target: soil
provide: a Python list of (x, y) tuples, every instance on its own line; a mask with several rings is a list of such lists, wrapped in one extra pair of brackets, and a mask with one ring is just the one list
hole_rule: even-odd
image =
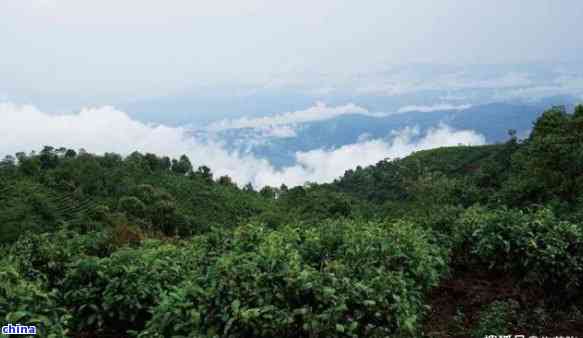
[[(454, 271), (449, 278), (444, 281), (430, 293), (430, 311), (424, 325), (425, 335), (430, 338), (468, 338), (470, 330), (479, 322), (481, 309), (495, 301), (514, 301), (519, 307), (520, 311), (526, 311), (534, 309), (545, 303), (546, 294), (543, 288), (521, 286), (520, 277), (484, 270), (480, 271)], [(576, 336), (583, 338), (583, 318), (575, 319), (555, 319), (537, 322), (543, 332), (533, 332), (533, 329), (513, 322), (511, 332), (491, 334), (522, 335), (527, 336), (536, 334), (540, 336), (544, 334), (550, 337), (561, 336)], [(463, 312), (463, 316), (458, 315)]]

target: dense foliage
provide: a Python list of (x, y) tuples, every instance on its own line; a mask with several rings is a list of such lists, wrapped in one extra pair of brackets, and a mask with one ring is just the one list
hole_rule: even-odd
[(229, 246), (205, 268), (206, 274), (197, 273), (169, 293), (154, 310), (154, 314), (142, 336), (177, 336), (282, 337), (327, 337), (339, 335), (358, 337), (386, 337), (392, 335), (402, 337), (413, 335), (423, 312), (423, 294), (436, 284), (445, 267), (445, 251), (427, 241), (428, 234), (410, 224), (398, 223), (394, 224), (341, 222), (331, 222), (319, 227), (286, 226), (278, 230), (271, 230), (259, 225), (246, 225), (238, 228), (229, 239)]
[(458, 146), (417, 152), (403, 159), (387, 159), (371, 167), (351, 169), (333, 183), (290, 187), (239, 187), (228, 177), (214, 177), (210, 167), (193, 168), (189, 157), (174, 159), (136, 152), (124, 158), (116, 154), (95, 155), (84, 151), (46, 146), (38, 153), (7, 155), (0, 165), (0, 322), (38, 325), (46, 337), (72, 336), (203, 337), (434, 337), (498, 335), (523, 332), (576, 334), (583, 328), (583, 109), (580, 105), (572, 114), (557, 106), (547, 111), (534, 123), (530, 137), (520, 141), (510, 130), (508, 143), (476, 147)]

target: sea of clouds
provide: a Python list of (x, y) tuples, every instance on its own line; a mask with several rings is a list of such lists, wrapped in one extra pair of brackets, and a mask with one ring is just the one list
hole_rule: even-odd
[[(149, 124), (131, 118), (128, 114), (113, 107), (86, 108), (75, 114), (59, 114), (43, 112), (31, 105), (19, 105), (11, 103), (0, 103), (0, 156), (22, 151), (40, 150), (45, 145), (77, 149), (82, 148), (94, 153), (114, 152), (126, 155), (134, 151), (148, 152), (175, 157), (185, 154), (189, 156), (194, 166), (208, 165), (216, 176), (227, 175), (240, 185), (251, 182), (257, 189), (267, 185), (278, 186), (283, 183), (289, 186), (301, 185), (307, 182), (329, 182), (339, 177), (347, 170), (359, 166), (370, 165), (387, 158), (401, 158), (415, 151), (444, 146), (485, 144), (485, 138), (472, 130), (454, 130), (443, 123), (423, 132), (414, 126), (399, 130), (387, 131), (387, 138), (379, 139), (362, 138), (356, 143), (329, 149), (315, 149), (295, 154), (296, 164), (278, 170), (265, 159), (258, 158), (251, 154), (228, 150), (220, 139), (196, 136), (188, 128)], [(321, 116), (321, 120), (348, 113), (368, 113), (363, 108), (353, 105), (330, 107), (319, 104), (298, 115), (287, 114), (264, 118), (256, 121), (238, 120), (215, 125), (216, 129), (247, 127), (269, 128), (275, 126), (289, 128), (287, 123), (303, 122)], [(293, 128), (286, 131), (286, 137), (294, 137)]]

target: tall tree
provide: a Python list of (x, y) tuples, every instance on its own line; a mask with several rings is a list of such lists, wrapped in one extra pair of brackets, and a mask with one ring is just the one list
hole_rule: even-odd
[(172, 163), (172, 171), (175, 173), (180, 175), (184, 175), (188, 174), (192, 172), (192, 165), (189, 159), (186, 155), (182, 155), (179, 159), (180, 160), (173, 160)]
[(510, 183), (512, 185), (510, 195), (515, 195), (526, 201), (542, 202), (546, 200), (557, 198), (564, 201), (573, 202), (579, 194), (583, 193), (583, 106), (578, 106), (573, 114), (568, 114), (563, 107), (555, 107), (545, 112), (535, 123), (532, 133), (520, 151), (513, 156), (513, 169), (515, 173)]

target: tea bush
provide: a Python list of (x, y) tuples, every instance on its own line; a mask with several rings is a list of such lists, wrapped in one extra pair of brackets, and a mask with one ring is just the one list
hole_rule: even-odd
[(11, 248), (12, 255), (19, 257), (19, 269), (30, 279), (40, 278), (47, 281), (49, 287), (59, 286), (66, 273), (67, 265), (85, 255), (94, 256), (105, 256), (109, 255), (113, 248), (109, 240), (108, 234), (104, 232), (91, 232), (84, 234), (80, 234), (75, 231), (64, 229), (55, 232), (35, 234), (31, 233), (21, 237)]
[(505, 335), (509, 333), (510, 323), (511, 319), (513, 318), (518, 304), (512, 301), (495, 301), (487, 306), (480, 312), (480, 316), (477, 324), (471, 331), (471, 336), (475, 338), (482, 338), (491, 335)]
[(115, 327), (123, 327), (133, 329), (139, 329), (148, 318), (151, 307), (158, 303), (159, 299), (170, 286), (178, 284), (192, 272), (197, 266), (196, 260), (199, 254), (196, 250), (188, 246), (180, 246), (151, 240), (136, 248), (127, 247), (120, 249), (108, 257), (101, 258), (95, 257), (86, 257), (71, 264), (63, 282), (63, 287), (66, 291), (64, 298), (66, 305), (71, 308), (75, 316), (74, 327), (80, 330), (91, 328), (101, 329)]
[(550, 287), (557, 287), (564, 291), (577, 291), (583, 280), (580, 276), (583, 271), (583, 229), (578, 225), (563, 221), (559, 221), (550, 209), (541, 209), (535, 212), (507, 209), (489, 210), (477, 207), (468, 209), (461, 217), (459, 223), (460, 229), (459, 233), (461, 237), (458, 243), (467, 243), (470, 248), (470, 255), (475, 259), (491, 268), (506, 271), (512, 271), (520, 275), (526, 276), (528, 280)]
[(446, 267), (446, 252), (428, 242), (429, 233), (411, 224), (402, 222), (392, 224), (339, 221), (316, 227), (296, 225), (274, 230), (258, 225), (241, 226), (234, 231), (230, 250), (226, 250), (209, 266), (206, 274), (194, 275), (172, 291), (164, 295), (141, 337), (165, 337), (172, 336), (205, 337), (395, 337), (415, 336), (423, 309), (425, 291), (436, 284)]
[(67, 332), (67, 326), (70, 316), (64, 307), (59, 306), (56, 293), (47, 291), (39, 281), (31, 281), (25, 278), (19, 271), (17, 261), (13, 256), (4, 256), (0, 261), (0, 323), (17, 323), (28, 326), (35, 325), (38, 331), (38, 334), (44, 337), (55, 338), (63, 337)]

